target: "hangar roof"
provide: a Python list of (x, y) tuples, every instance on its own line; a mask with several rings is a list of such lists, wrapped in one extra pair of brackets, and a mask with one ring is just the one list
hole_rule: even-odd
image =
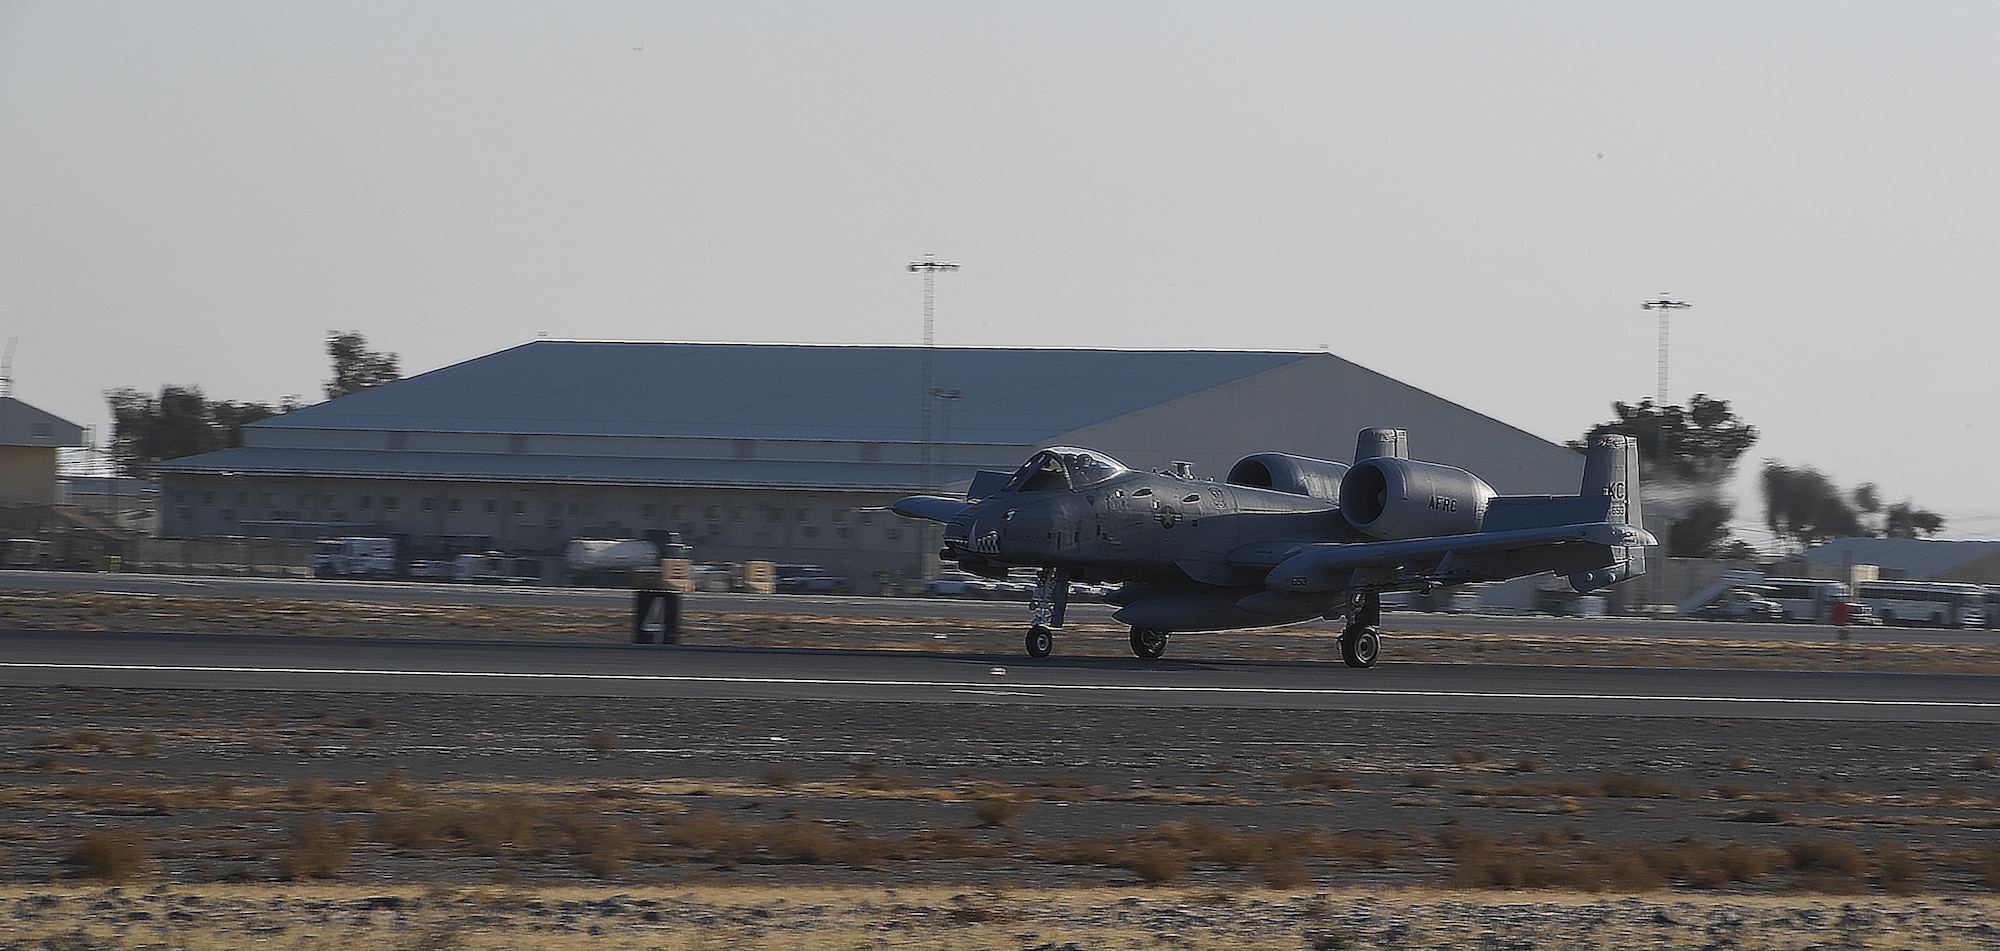
[(730, 485), (764, 488), (870, 488), (915, 482), (918, 477), (914, 465), (788, 460), (659, 459), (638, 457), (484, 453), (239, 447), (177, 461), (159, 468), (174, 472), (342, 478), (401, 479), (459, 482), (557, 482), (569, 484)]
[[(537, 341), (251, 424), (250, 429), (272, 428), (909, 442), (920, 441), (922, 347)], [(1023, 445), (1290, 363), (1329, 355), (1308, 353), (937, 348), (933, 386), (978, 397), (936, 407), (949, 413), (953, 441)]]
[(75, 447), (82, 444), (82, 427), (9, 396), (0, 396), (0, 445), (40, 447)]
[(1977, 561), (2000, 554), (2000, 541), (1908, 539), (1896, 538), (1849, 538), (1835, 539), (1805, 552), (1802, 557), (1806, 563), (1820, 565), (1841, 565), (1850, 552), (1856, 564), (1874, 565), (1912, 579), (1931, 578)]

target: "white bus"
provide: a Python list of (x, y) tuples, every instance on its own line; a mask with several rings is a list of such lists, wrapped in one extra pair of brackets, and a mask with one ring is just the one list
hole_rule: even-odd
[(1798, 578), (1767, 578), (1758, 585), (1765, 597), (1778, 603), (1782, 611), (1779, 621), (1826, 624), (1832, 622), (1833, 604), (1851, 599), (1846, 585), (1841, 581)]
[(1857, 584), (1857, 599), (1870, 607), (1883, 624), (1904, 626), (1979, 627), (1984, 625), (1985, 594), (1981, 586), (1967, 583), (1915, 581), (1870, 581)]

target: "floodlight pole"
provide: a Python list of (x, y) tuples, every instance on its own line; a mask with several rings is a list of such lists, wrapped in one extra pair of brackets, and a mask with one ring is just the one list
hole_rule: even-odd
[(1672, 310), (1689, 309), (1692, 305), (1684, 301), (1671, 299), (1664, 291), (1659, 297), (1642, 303), (1642, 309), (1656, 312), (1659, 320), (1658, 343), (1658, 378), (1655, 398), (1656, 408), (1662, 408), (1668, 404), (1668, 361), (1669, 315)]
[(927, 254), (923, 261), (910, 263), (907, 270), (923, 274), (923, 329), (921, 421), (922, 437), (920, 469), (921, 489), (927, 493), (933, 488), (932, 457), (932, 404), (936, 395), (934, 381), (934, 284), (936, 273), (959, 270), (959, 264), (936, 261), (933, 255)]

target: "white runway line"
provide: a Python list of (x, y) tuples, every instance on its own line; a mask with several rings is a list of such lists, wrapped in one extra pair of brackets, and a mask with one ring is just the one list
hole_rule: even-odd
[[(1010, 682), (1008, 686), (1016, 690), (1150, 694), (1187, 694), (1401, 698), (1418, 699), (1474, 699), (1808, 705), (1885, 708), (1890, 707), (1985, 710), (2000, 709), (2000, 702), (1906, 699), (1741, 697), (1732, 696), (1503, 692), (1335, 688), (1024, 683)], [(0, 662), (0, 669), (229, 674), (281, 674), (466, 679), (709, 684), (767, 686), (846, 687), (906, 687), (954, 690), (977, 689), (990, 682), (640, 674), (422, 670), (121, 664), (75, 664)]]

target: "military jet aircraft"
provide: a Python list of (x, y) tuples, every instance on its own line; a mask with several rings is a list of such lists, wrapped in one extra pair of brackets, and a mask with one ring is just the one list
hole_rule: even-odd
[(1162, 473), (1130, 469), (1101, 452), (1069, 447), (1043, 448), (1012, 473), (981, 472), (964, 499), (913, 495), (891, 505), (897, 514), (944, 523), (942, 558), (973, 574), (1002, 579), (1013, 568), (1039, 568), (1025, 650), (1034, 658), (1048, 657), (1063, 622), (1070, 582), (1121, 583), (1106, 599), (1118, 607), (1113, 618), (1130, 626), (1131, 651), (1145, 660), (1163, 656), (1171, 633), (1272, 626), (1323, 617), (1347, 619), (1339, 644), (1349, 667), (1372, 667), (1379, 657), (1380, 594), (1555, 572), (1583, 593), (1644, 574), (1645, 548), (1658, 542), (1640, 526), (1638, 444), (1631, 436), (1600, 435), (1588, 449), (1577, 496), (1500, 496), (1470, 471), (1408, 458), (1408, 433), (1398, 429), (1363, 429), (1352, 465), (1274, 452), (1257, 453), (1238, 461), (1222, 483), (1196, 479), (1184, 463)]

